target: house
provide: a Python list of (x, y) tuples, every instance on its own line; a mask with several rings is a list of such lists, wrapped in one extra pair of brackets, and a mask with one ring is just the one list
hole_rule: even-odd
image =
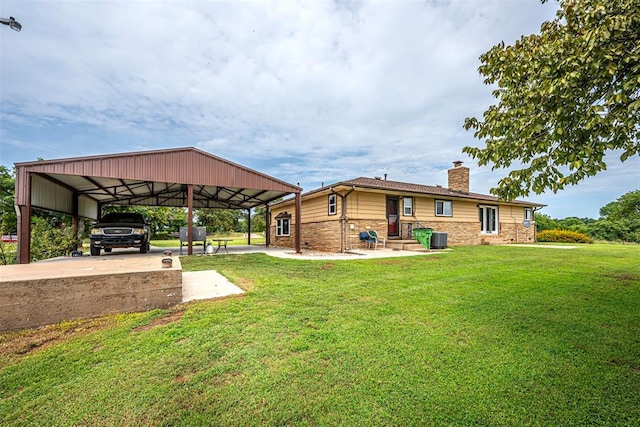
[[(462, 166), (462, 162), (454, 162), (454, 167), (448, 170), (448, 188), (393, 181), (381, 177), (371, 178), (362, 177), (340, 182), (304, 193), (301, 198), (301, 245), (306, 248), (333, 252), (362, 247), (359, 237), (361, 231), (374, 230), (387, 239), (388, 246), (402, 248), (402, 242), (413, 239), (412, 230), (417, 227), (428, 227), (437, 232), (447, 233), (447, 246), (512, 243), (529, 243), (535, 240), (534, 211), (546, 205), (523, 201), (501, 201), (494, 196), (469, 192), (469, 168)], [(276, 246), (293, 247), (295, 230), (295, 201), (291, 199), (272, 204), (269, 213), (269, 242)]]

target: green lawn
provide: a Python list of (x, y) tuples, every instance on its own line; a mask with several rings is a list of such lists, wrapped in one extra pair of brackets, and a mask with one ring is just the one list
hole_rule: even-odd
[[(180, 239), (170, 239), (168, 240), (151, 240), (150, 243), (153, 246), (164, 248), (180, 248)], [(237, 235), (209, 236), (208, 239), (214, 238), (227, 237), (234, 238), (234, 240), (228, 242), (229, 247), (230, 246), (247, 245), (247, 239), (241, 235), (240, 236)], [(264, 244), (266, 239), (263, 237), (251, 237), (251, 245), (258, 244)], [(196, 243), (202, 243), (200, 242), (193, 242)]]
[(457, 248), (445, 254), (403, 258), (339, 261), (311, 261), (278, 259), (259, 254), (182, 258), (184, 270), (216, 269), (249, 292), (243, 297), (189, 304), (175, 309), (116, 316), (85, 322), (73, 322), (35, 332), (0, 336), (0, 418), (5, 426), (44, 425), (341, 425), (353, 426), (528, 425), (639, 425), (640, 415), (640, 246), (590, 245), (572, 249), (484, 246)]

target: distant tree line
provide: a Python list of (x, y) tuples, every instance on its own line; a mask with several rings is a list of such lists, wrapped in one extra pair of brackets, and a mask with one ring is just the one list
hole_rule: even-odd
[(626, 193), (616, 200), (602, 207), (599, 212), (600, 219), (570, 217), (562, 219), (553, 219), (545, 214), (537, 213), (535, 218), (538, 232), (549, 230), (568, 230), (588, 235), (592, 240), (628, 243), (640, 243), (640, 189)]

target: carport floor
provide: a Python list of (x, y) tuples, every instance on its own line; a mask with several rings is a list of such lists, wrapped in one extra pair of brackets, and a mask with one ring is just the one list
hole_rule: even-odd
[(182, 303), (195, 300), (199, 300), (220, 298), (235, 295), (239, 295), (244, 293), (244, 291), (229, 281), (215, 270), (204, 270), (206, 271), (182, 272)]

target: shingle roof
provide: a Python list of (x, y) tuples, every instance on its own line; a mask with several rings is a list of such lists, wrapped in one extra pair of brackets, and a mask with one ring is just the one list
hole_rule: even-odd
[[(303, 199), (308, 195), (340, 186), (355, 187), (377, 190), (395, 191), (418, 194), (423, 194), (454, 198), (460, 198), (491, 202), (495, 203), (499, 202), (499, 197), (477, 193), (456, 191), (451, 189), (439, 186), (432, 186), (373, 178), (361, 177), (339, 182), (313, 190), (302, 194)], [(507, 203), (526, 205), (529, 206), (544, 206), (546, 205), (519, 200), (515, 200)]]

